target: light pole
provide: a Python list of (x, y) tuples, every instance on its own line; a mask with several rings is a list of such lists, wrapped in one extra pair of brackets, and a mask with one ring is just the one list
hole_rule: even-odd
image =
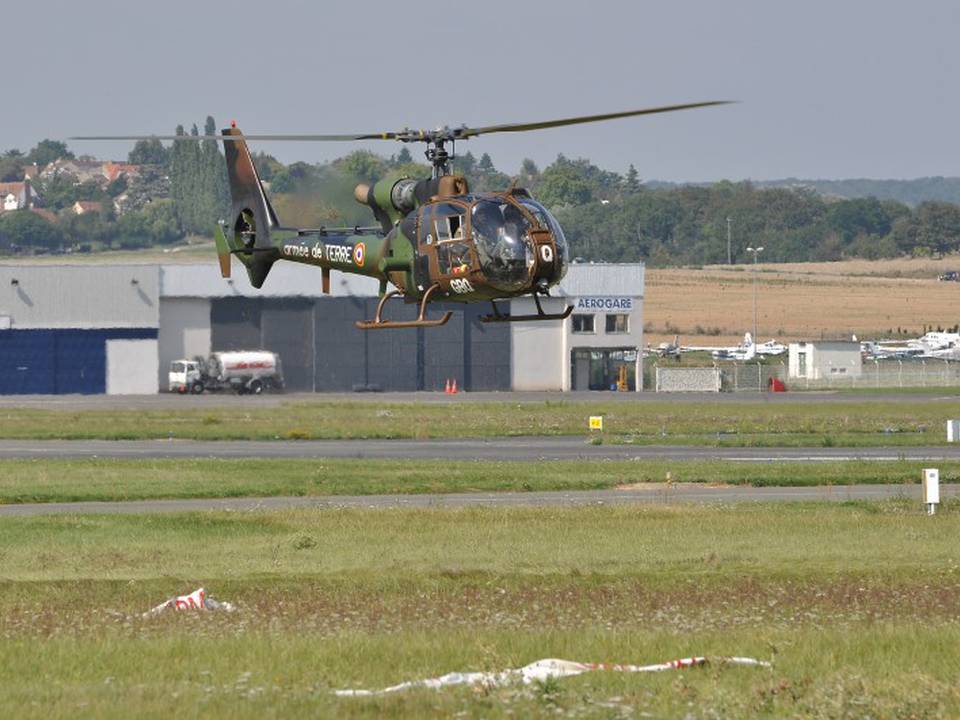
[(732, 265), (731, 238), (731, 219), (729, 216), (726, 218), (727, 228), (727, 259), (728, 265)]
[(764, 250), (763, 245), (756, 247), (747, 247), (745, 251), (752, 253), (754, 261), (753, 280), (753, 307), (754, 315), (753, 338), (755, 345), (760, 341), (757, 334), (758, 320), (757, 289), (757, 260), (759, 253)]

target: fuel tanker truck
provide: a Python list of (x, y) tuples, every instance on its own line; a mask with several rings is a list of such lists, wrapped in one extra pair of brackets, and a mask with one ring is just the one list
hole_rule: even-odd
[(170, 392), (199, 394), (208, 391), (215, 392), (229, 390), (239, 394), (259, 394), (266, 390), (280, 390), (283, 386), (280, 359), (277, 354), (267, 351), (232, 351), (213, 353), (207, 360), (197, 357), (191, 360), (177, 360), (172, 362), (168, 376)]

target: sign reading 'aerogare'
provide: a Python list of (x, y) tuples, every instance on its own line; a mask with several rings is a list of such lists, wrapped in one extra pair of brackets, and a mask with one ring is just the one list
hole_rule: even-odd
[(582, 297), (578, 299), (576, 306), (577, 310), (633, 310), (633, 297), (609, 296), (607, 297)]

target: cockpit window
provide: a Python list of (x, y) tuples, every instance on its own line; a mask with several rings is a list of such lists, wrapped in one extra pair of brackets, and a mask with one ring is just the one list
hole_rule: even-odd
[(544, 206), (532, 199), (524, 198), (519, 201), (535, 217), (542, 228), (550, 230), (556, 243), (558, 258), (558, 271), (552, 281), (557, 282), (565, 275), (567, 269), (569, 256), (569, 247), (560, 225), (554, 217)]
[(529, 234), (531, 225), (521, 211), (510, 203), (494, 200), (480, 200), (473, 208), (471, 218), (472, 235), (483, 272), (491, 286), (504, 291), (514, 291), (522, 288), (528, 281), (530, 269), (534, 266), (533, 244)]

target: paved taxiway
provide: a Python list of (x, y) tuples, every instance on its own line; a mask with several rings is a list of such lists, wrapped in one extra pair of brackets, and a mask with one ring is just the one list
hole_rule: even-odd
[(474, 439), (398, 440), (230, 441), (156, 440), (128, 441), (82, 440), (0, 440), (0, 459), (29, 458), (104, 458), (153, 459), (220, 458), (315, 459), (335, 458), (354, 459), (408, 459), (536, 461), (547, 460), (718, 460), (748, 462), (811, 462), (860, 459), (881, 461), (910, 460), (923, 461), (960, 460), (960, 446), (833, 448), (740, 448), (695, 446), (591, 444), (582, 436)]
[[(207, 511), (228, 511), (241, 512), (306, 508), (322, 510), (348, 508), (371, 509), (409, 508), (518, 507), (578, 506), (648, 503), (670, 504), (690, 503), (800, 502), (867, 500), (908, 498), (921, 502), (920, 485), (862, 485), (819, 487), (769, 487), (709, 486), (694, 484), (650, 484), (637, 488), (568, 492), (488, 493), (401, 495), (246, 498), (57, 503), (0, 505), (0, 517), (70, 514), (126, 514)], [(960, 497), (960, 485), (942, 485), (941, 498)]]

